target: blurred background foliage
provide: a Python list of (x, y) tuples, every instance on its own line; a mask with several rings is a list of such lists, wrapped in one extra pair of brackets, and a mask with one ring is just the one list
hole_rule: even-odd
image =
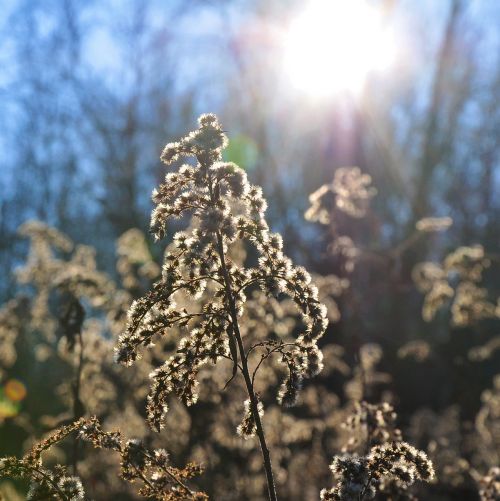
[[(158, 157), (166, 141), (183, 135), (200, 112), (217, 112), (231, 141), (225, 157), (246, 169), (252, 182), (262, 185), (269, 204), (268, 219), (273, 230), (283, 233), (286, 253), (315, 273), (346, 275), (341, 263), (327, 252), (329, 229), (304, 220), (309, 194), (331, 180), (340, 166), (356, 165), (371, 176), (378, 192), (365, 219), (340, 221), (339, 226), (366, 254), (352, 274), (350, 292), (338, 299), (342, 320), (329, 328), (327, 339), (345, 348), (348, 363), (355, 365), (359, 347), (367, 343), (379, 343), (384, 349), (383, 370), (392, 374), (391, 386), (402, 423), (408, 424), (416, 410), (425, 406), (439, 412), (458, 404), (463, 422), (472, 421), (480, 408), (482, 391), (491, 385), (499, 361), (497, 352), (479, 364), (467, 355), (472, 348), (490, 342), (499, 333), (498, 317), (458, 328), (451, 323), (448, 312), (440, 311), (430, 323), (421, 319), (422, 297), (410, 276), (416, 263), (429, 260), (440, 262), (459, 245), (481, 244), (495, 263), (500, 241), (500, 5), (494, 0), (445, 0), (441, 1), (377, 0), (370, 2), (396, 34), (397, 53), (389, 71), (367, 75), (358, 93), (340, 92), (318, 98), (296, 87), (284, 68), (283, 35), (303, 4), (299, 1), (267, 0), (172, 0), (78, 1), (70, 0), (3, 0), (0, 17), (0, 298), (5, 302), (27, 288), (17, 283), (13, 271), (25, 261), (29, 246), (17, 229), (28, 219), (42, 220), (70, 236), (73, 241), (95, 247), (98, 268), (115, 278), (115, 240), (131, 227), (147, 231), (151, 206), (148, 195), (166, 172)], [(63, 364), (41, 374), (37, 361), (27, 352), (21, 355), (3, 382), (0, 397), (3, 415), (16, 414), (18, 405), (33, 416), (61, 412), (58, 403), (50, 400), (51, 388), (68, 368)], [(454, 226), (420, 240), (403, 254), (379, 260), (413, 234), (416, 222), (426, 216), (450, 216)], [(402, 361), (397, 353), (406, 342), (424, 340), (434, 354), (421, 363)], [(23, 436), (6, 422), (0, 425), (0, 454), (16, 452)], [(499, 274), (492, 265), (483, 278), (492, 297), (499, 297)], [(159, 262), (164, 247), (146, 241), (153, 258)], [(22, 400), (17, 380), (36, 398)], [(325, 59), (322, 64), (335, 70), (336, 61)], [(330, 389), (335, 392), (338, 381), (330, 379)]]

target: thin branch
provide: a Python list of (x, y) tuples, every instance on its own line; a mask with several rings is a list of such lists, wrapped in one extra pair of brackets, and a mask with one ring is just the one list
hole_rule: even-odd
[[(245, 381), (250, 402), (251, 410), (256, 426), (256, 432), (260, 442), (267, 482), (268, 492), (270, 501), (277, 501), (277, 498), (270, 455), (267, 445), (263, 428), (259, 413), (257, 395), (256, 397), (248, 368), (247, 359), (239, 327), (238, 318), (232, 287), (231, 279), (226, 265), (223, 240), (221, 233), (218, 229), (216, 233), (217, 243), (217, 250), (219, 257), (222, 274), (224, 278), (224, 285), (226, 297), (229, 307), (233, 328), (233, 333), (236, 339), (241, 361), (242, 371)], [(216, 198), (211, 178), (208, 176), (208, 185), (211, 201), (215, 205)], [(203, 159), (199, 158), (200, 163), (203, 163)]]

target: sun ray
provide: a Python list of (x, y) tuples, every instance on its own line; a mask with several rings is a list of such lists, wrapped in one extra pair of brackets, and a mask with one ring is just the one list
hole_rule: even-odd
[(378, 11), (363, 0), (313, 0), (297, 16), (291, 23), (285, 39), (285, 50), (284, 61), (286, 72), (293, 85), (315, 96), (322, 96), (347, 91), (354, 94), (360, 91), (369, 72), (383, 70), (388, 67), (394, 58), (394, 43), (392, 34), (384, 24), (381, 16)]

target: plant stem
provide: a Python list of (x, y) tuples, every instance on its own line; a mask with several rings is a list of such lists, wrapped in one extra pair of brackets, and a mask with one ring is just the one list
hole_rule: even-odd
[[(277, 497), (272, 468), (270, 453), (266, 441), (263, 427), (258, 410), (258, 400), (254, 388), (247, 361), (247, 357), (240, 332), (238, 318), (234, 296), (231, 279), (226, 264), (222, 234), (218, 229), (216, 232), (217, 242), (217, 248), (224, 280), (225, 295), (229, 305), (229, 311), (233, 327), (233, 333), (227, 333), (235, 336), (241, 362), (240, 370), (244, 378), (247, 391), (250, 401), (250, 405), (256, 428), (256, 433), (259, 439), (267, 482), (269, 501), (277, 501)], [(211, 202), (214, 206), (220, 195), (217, 186), (214, 191), (213, 181), (209, 173), (207, 179)], [(198, 157), (199, 162), (206, 167), (208, 172), (208, 165), (204, 158)], [(237, 359), (233, 362), (237, 365)]]
[[(160, 469), (168, 474), (172, 480), (176, 482), (179, 486), (191, 495), (194, 495), (194, 492), (184, 483), (166, 467)], [(143, 452), (144, 456), (152, 461), (154, 461), (154, 459), (148, 452), (144, 451)], [(149, 483), (148, 481), (148, 485), (152, 485)]]
[[(75, 378), (73, 385), (73, 416), (75, 421), (82, 417), (82, 405), (80, 397), (81, 379), (84, 360), (84, 351), (83, 338), (81, 333), (77, 333), (77, 338), (80, 350), (79, 349), (78, 361)], [(78, 475), (78, 462), (79, 446), (78, 437), (75, 435), (73, 446), (73, 471), (74, 475)]]
[(233, 325), (233, 332), (236, 339), (241, 361), (241, 369), (245, 382), (256, 427), (256, 432), (258, 436), (262, 453), (268, 488), (268, 493), (270, 501), (277, 501), (275, 486), (269, 449), (268, 449), (262, 424), (258, 410), (258, 400), (255, 393), (247, 363), (247, 359), (239, 327), (236, 307), (233, 295), (231, 282), (225, 261), (223, 243), (221, 234), (217, 231), (217, 241), (218, 251), (225, 283), (226, 295), (229, 305), (231, 318)]
[(258, 410), (258, 401), (256, 396), (254, 390), (248, 367), (246, 354), (244, 348), (238, 322), (237, 314), (229, 274), (225, 262), (222, 238), (218, 231), (217, 236), (218, 250), (225, 282), (226, 294), (229, 304), (231, 317), (233, 324), (233, 331), (239, 351), (241, 360), (241, 371), (244, 377), (248, 395), (250, 399), (252, 414), (254, 418), (256, 426), (256, 432), (259, 439), (262, 452), (268, 487), (268, 492), (270, 501), (277, 501), (270, 454), (266, 441), (264, 431)]
[(65, 493), (51, 477), (38, 468), (33, 466), (29, 467), (35, 472), (39, 474), (43, 479), (53, 487), (56, 492), (60, 495), (62, 500), (65, 501), (67, 500), (70, 501), (68, 496)]

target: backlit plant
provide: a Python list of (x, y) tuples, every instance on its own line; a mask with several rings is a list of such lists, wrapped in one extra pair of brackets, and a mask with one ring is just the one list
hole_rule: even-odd
[[(264, 216), (267, 205), (260, 187), (249, 184), (245, 172), (233, 163), (222, 162), (222, 150), (227, 146), (227, 139), (215, 115), (208, 114), (200, 116), (198, 129), (175, 143), (166, 145), (161, 157), (167, 165), (182, 157), (195, 157), (196, 165), (184, 165), (177, 171), (166, 175), (165, 182), (154, 191), (153, 200), (156, 205), (151, 217), (151, 230), (157, 239), (165, 237), (165, 225), (171, 218), (191, 215), (196, 225), (187, 232), (178, 232), (174, 237), (175, 246), (166, 253), (161, 278), (146, 296), (134, 302), (130, 310), (127, 330), (120, 339), (117, 351), (117, 361), (129, 365), (140, 357), (140, 348), (150, 346), (157, 336), (166, 335), (172, 326), (179, 325), (186, 327), (185, 335), (178, 345), (177, 352), (151, 374), (152, 386), (148, 399), (148, 420), (155, 429), (161, 430), (169, 397), (174, 392), (187, 406), (197, 401), (198, 372), (203, 365), (227, 359), (233, 364), (232, 379), (239, 373), (243, 376), (248, 395), (243, 421), (238, 431), (244, 435), (257, 434), (262, 451), (270, 500), (276, 499), (271, 460), (261, 419), (264, 410), (255, 385), (255, 376), (263, 361), (274, 355), (288, 368), (288, 374), (278, 394), (278, 400), (287, 407), (294, 404), (303, 379), (317, 374), (322, 369), (322, 355), (316, 343), (327, 327), (326, 308), (319, 302), (317, 291), (305, 269), (296, 266), (283, 254), (281, 235), (270, 232)], [(288, 294), (295, 302), (303, 317), (305, 329), (294, 341), (286, 342), (273, 338), (249, 346), (241, 334), (240, 321), (248, 293), (257, 287), (269, 295)], [(255, 267), (232, 261), (230, 255), (231, 246), (242, 239), (254, 246), (258, 258)], [(209, 284), (210, 292), (201, 309), (177, 308), (176, 295), (185, 294), (195, 297), (203, 295)]]

